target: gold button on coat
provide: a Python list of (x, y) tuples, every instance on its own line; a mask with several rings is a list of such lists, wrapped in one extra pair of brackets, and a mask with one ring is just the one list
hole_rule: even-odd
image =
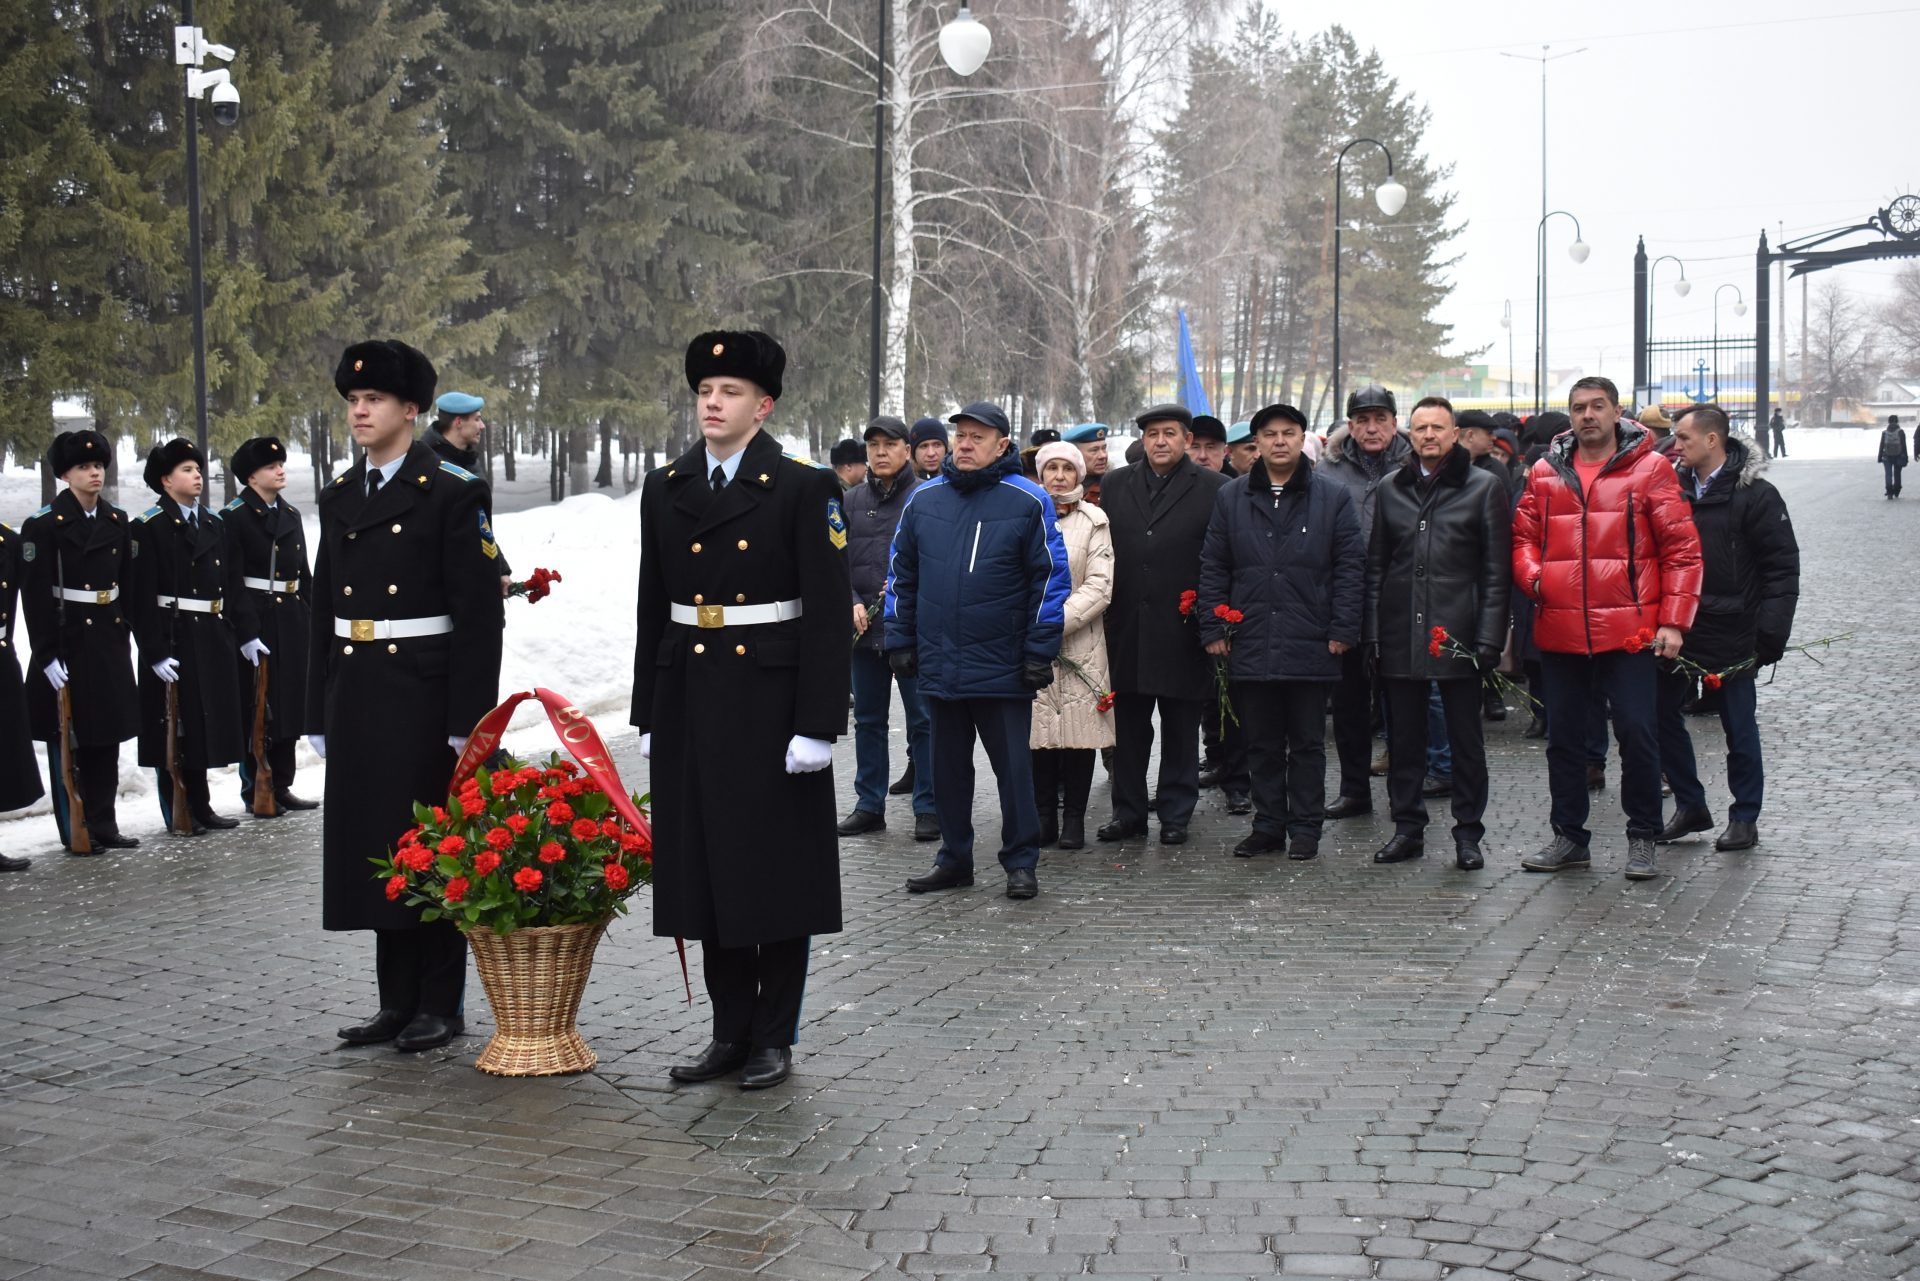
[(704, 654), (704, 643), (696, 643), (693, 647), (693, 652), (696, 654)]
[(398, 589), (396, 584), (390, 584), (387, 589), (390, 595), (396, 595)]
[(393, 643), (389, 643), (387, 649), (390, 654), (397, 654), (398, 650), (397, 644)]
[(346, 655), (350, 655), (354, 652), (352, 644), (343, 645), (342, 653)]
[(694, 542), (690, 549), (692, 553), (699, 554), (702, 550), (702, 545), (698, 542)]
[(736, 655), (744, 656), (747, 652), (745, 647), (742, 643), (741, 645), (736, 645), (735, 651)]
[(737, 548), (742, 551), (747, 550), (749, 545), (748, 540), (742, 539), (737, 542)]
[[(696, 606), (704, 603), (704, 598), (702, 594), (696, 593), (693, 597), (693, 602)], [(0, 586), (4, 586), (4, 584), (0, 584)]]
[(351, 585), (343, 586), (343, 594), (347, 596), (353, 595), (353, 589)]
[(397, 534), (402, 532), (402, 526), (397, 523), (391, 526), (391, 532)]
[(744, 593), (740, 593), (736, 595), (736, 603), (745, 603), (746, 597)]

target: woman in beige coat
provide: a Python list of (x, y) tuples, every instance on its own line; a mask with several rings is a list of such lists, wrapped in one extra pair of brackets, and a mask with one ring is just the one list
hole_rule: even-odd
[(1072, 590), (1066, 602), (1061, 657), (1056, 660), (1053, 683), (1038, 692), (1032, 714), (1033, 779), (1041, 824), (1040, 845), (1076, 850), (1084, 845), (1084, 823), (1096, 750), (1115, 744), (1108, 683), (1108, 662), (1101, 616), (1113, 599), (1113, 553), (1108, 517), (1095, 505), (1083, 501), (1086, 463), (1078, 446), (1057, 441), (1041, 447), (1034, 458), (1040, 483), (1055, 500), (1058, 528), (1068, 553)]

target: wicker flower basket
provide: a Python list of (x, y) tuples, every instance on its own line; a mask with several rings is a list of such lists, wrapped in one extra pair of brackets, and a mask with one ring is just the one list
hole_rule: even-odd
[(466, 931), (475, 962), (494, 1013), (497, 1030), (475, 1064), (481, 1071), (504, 1076), (534, 1076), (580, 1073), (592, 1069), (598, 1061), (574, 1025), (597, 946), (611, 917), (592, 923), (545, 927), (523, 927), (503, 936), (481, 926)]

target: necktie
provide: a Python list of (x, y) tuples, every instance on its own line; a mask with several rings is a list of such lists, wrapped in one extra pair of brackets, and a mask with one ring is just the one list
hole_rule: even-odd
[(369, 498), (373, 497), (380, 489), (383, 479), (383, 474), (380, 470), (369, 469), (367, 481), (367, 491)]
[(727, 483), (723, 466), (716, 465), (710, 477), (712, 490), (717, 493), (723, 489)]

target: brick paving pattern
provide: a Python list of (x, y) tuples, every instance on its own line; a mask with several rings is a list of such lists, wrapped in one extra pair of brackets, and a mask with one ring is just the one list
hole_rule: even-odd
[[(469, 987), (472, 1035), (427, 1056), (338, 1047), (330, 1031), (370, 1008), (370, 942), (317, 930), (317, 815), (86, 861), (48, 855), (0, 882), (0, 1192), (0, 1278), (767, 1278), (771, 1281), (964, 1274), (1429, 1279), (1804, 1281), (1919, 1276), (1920, 968), (1912, 921), (1919, 737), (1910, 707), (1920, 509), (1881, 501), (1874, 467), (1812, 461), (1774, 471), (1796, 515), (1806, 561), (1797, 638), (1856, 630), (1822, 667), (1791, 657), (1761, 699), (1770, 783), (1759, 851), (1718, 855), (1706, 841), (1663, 849), (1660, 880), (1628, 884), (1614, 792), (1597, 800), (1593, 871), (1530, 877), (1517, 860), (1545, 839), (1544, 764), (1517, 717), (1494, 729), (1487, 871), (1455, 872), (1442, 825), (1422, 863), (1373, 868), (1387, 817), (1332, 826), (1319, 863), (1228, 857), (1243, 828), (1209, 792), (1184, 848), (1138, 842), (1043, 854), (1039, 900), (1009, 903), (988, 858), (975, 889), (916, 899), (899, 890), (934, 848), (908, 841), (905, 798), (891, 802), (892, 832), (843, 842), (848, 931), (819, 941), (794, 1081), (754, 1095), (726, 1083), (671, 1089), (663, 1069), (705, 1042), (705, 998), (686, 1008), (670, 941), (650, 937), (644, 897), (604, 943), (580, 1023), (603, 1063), (582, 1079), (502, 1082), (470, 1069), (490, 1023), (476, 980)], [(1715, 806), (1726, 804), (1712, 720), (1694, 721)], [(982, 796), (983, 848), (998, 829)]]

